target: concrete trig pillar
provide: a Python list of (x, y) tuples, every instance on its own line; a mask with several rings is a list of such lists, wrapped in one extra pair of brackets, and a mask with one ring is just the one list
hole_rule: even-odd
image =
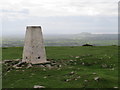
[(45, 63), (47, 62), (46, 57), (45, 48), (43, 43), (43, 39), (42, 30), (40, 26), (27, 26), (26, 31), (25, 40), (23, 52), (23, 57), (22, 61), (25, 62), (34, 64)]

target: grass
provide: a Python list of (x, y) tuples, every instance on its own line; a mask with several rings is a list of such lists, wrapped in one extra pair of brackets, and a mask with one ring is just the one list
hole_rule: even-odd
[[(5, 68), (3, 65), (3, 72), (4, 70), (3, 77), (3, 88), (33, 88), (35, 84), (36, 85), (41, 85), (46, 87), (47, 88), (109, 88), (118, 87), (118, 47), (116, 46), (104, 46), (84, 47), (80, 46), (72, 47), (67, 46), (65, 47), (46, 47), (47, 57), (48, 59), (52, 59), (54, 61), (59, 62), (59, 63), (62, 67), (50, 69), (37, 67), (33, 67), (28, 69), (24, 68), (20, 69), (14, 69), (9, 72), (5, 72), (4, 69)], [(22, 52), (23, 48), (21, 47), (11, 47), (7, 48), (3, 48), (2, 52), (3, 56), (3, 60), (15, 59), (22, 58)], [(95, 77), (99, 77), (99, 80), (95, 80), (94, 81)], [(74, 72), (74, 74), (69, 74), (72, 72)]]

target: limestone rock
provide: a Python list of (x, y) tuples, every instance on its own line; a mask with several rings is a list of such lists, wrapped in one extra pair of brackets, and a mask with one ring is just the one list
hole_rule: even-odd
[(94, 77), (94, 80), (97, 81), (101, 78), (99, 77)]
[(34, 88), (46, 88), (44, 86), (36, 85), (34, 85)]
[(84, 80), (84, 82), (88, 82), (88, 80)]
[(46, 67), (50, 69), (52, 68), (50, 64), (47, 64)]
[(31, 68), (33, 66), (30, 64), (28, 64), (27, 68)]

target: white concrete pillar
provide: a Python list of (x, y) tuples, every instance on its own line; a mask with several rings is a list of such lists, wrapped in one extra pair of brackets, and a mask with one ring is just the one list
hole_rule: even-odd
[(26, 31), (25, 39), (23, 53), (23, 57), (22, 61), (25, 62), (35, 64), (43, 63), (47, 62), (46, 59), (45, 46), (44, 48), (43, 39), (42, 30), (40, 26), (27, 26)]

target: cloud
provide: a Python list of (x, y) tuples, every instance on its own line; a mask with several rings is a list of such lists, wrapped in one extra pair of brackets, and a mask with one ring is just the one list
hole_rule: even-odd
[(107, 32), (105, 33), (112, 32), (117, 32), (117, 25), (118, 5), (118, 0), (2, 0), (0, 1), (1, 3), (0, 16), (3, 17), (3, 28), (4, 34), (11, 34), (13, 33), (18, 34), (25, 33), (25, 27), (28, 25), (41, 25), (43, 28), (44, 33), (48, 33), (46, 34), (53, 33), (71, 33), (90, 32), (99, 32), (97, 33), (103, 32)]
[(0, 11), (0, 12), (7, 13), (17, 13), (22, 14), (20, 13), (25, 14), (29, 14), (29, 10), (25, 9), (19, 10), (21, 11), (15, 10), (9, 10), (3, 9), (1, 10)]
[[(7, 17), (9, 17), (9, 14), (7, 14), (13, 12), (13, 11), (18, 11), (18, 12), (23, 10), (25, 9), (29, 11), (29, 13), (28, 17), (34, 16), (41, 17), (58, 16), (81, 16), (86, 15), (90, 16), (103, 15), (111, 16), (113, 15), (117, 15), (117, 6), (118, 0), (108, 0), (110, 1), (106, 0), (1, 0), (2, 4), (1, 4), (3, 9), (8, 11), (12, 11), (10, 12), (6, 13), (7, 12), (3, 12), (4, 16), (6, 14)], [(23, 14), (24, 13), (20, 13), (18, 14)], [(18, 15), (19, 18), (20, 15)], [(15, 13), (17, 12), (14, 12)]]

